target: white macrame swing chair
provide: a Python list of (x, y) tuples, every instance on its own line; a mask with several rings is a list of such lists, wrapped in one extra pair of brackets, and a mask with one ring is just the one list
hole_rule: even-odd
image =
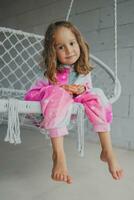
[[(7, 134), (5, 138), (6, 142), (17, 144), (21, 143), (20, 132), (20, 125), (29, 126), (33, 125), (27, 117), (28, 114), (32, 113), (32, 116), (35, 115), (34, 121), (38, 126), (38, 119), (41, 115), (41, 110), (39, 102), (28, 101), (24, 101), (23, 97), (27, 89), (32, 85), (35, 80), (37, 80), (42, 72), (39, 66), (39, 62), (41, 58), (41, 53), (43, 49), (43, 44), (44, 37), (39, 35), (25, 32), (18, 30), (9, 29), (9, 28), (0, 27), (0, 123), (7, 121)], [(121, 92), (121, 87), (120, 82), (117, 76), (117, 0), (114, 0), (114, 28), (115, 42), (114, 46), (115, 54), (115, 73), (104, 63), (99, 59), (91, 54), (90, 57), (92, 62), (95, 67), (92, 73), (92, 79), (94, 87), (102, 88), (105, 94), (111, 103), (117, 101), (120, 96)], [(77, 139), (78, 150), (81, 156), (85, 155), (84, 154), (84, 108), (82, 104), (77, 103), (73, 103), (73, 109), (72, 114), (77, 114), (76, 125), (77, 123), (78, 141)], [(73, 0), (71, 0), (67, 14), (66, 19), (67, 21), (69, 18), (73, 3)]]

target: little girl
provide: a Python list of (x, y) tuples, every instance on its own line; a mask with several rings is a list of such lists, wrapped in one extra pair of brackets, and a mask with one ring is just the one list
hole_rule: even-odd
[(69, 22), (65, 21), (59, 21), (49, 25), (45, 35), (43, 55), (44, 71), (44, 76), (43, 80), (38, 80), (34, 86), (25, 94), (25, 100), (40, 101), (44, 118), (40, 125), (48, 130), (52, 145), (53, 152), (52, 156), (53, 164), (52, 174), (51, 176), (53, 180), (65, 182), (69, 184), (72, 183), (72, 178), (68, 173), (66, 161), (63, 144), (64, 135), (68, 134), (67, 126), (70, 120), (73, 102), (78, 102), (84, 105), (86, 115), (93, 126), (95, 131), (99, 136), (102, 149), (100, 156), (101, 160), (107, 162), (110, 173), (115, 180), (120, 179), (123, 175), (123, 171), (120, 167), (113, 152), (110, 135), (110, 124), (112, 121), (112, 108), (102, 90), (98, 88), (92, 88), (91, 73), (92, 68), (89, 61), (89, 48), (87, 44), (76, 27)]

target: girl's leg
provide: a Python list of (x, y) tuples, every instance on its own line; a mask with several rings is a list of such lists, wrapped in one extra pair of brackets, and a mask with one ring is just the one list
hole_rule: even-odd
[(72, 183), (72, 177), (69, 176), (67, 168), (66, 160), (64, 150), (64, 146), (63, 141), (64, 143), (64, 137), (62, 136), (58, 137), (51, 137), (52, 148), (53, 152), (52, 157), (53, 163), (52, 176), (51, 174), (52, 179), (56, 180), (57, 181), (61, 181), (65, 182), (69, 184)]
[(99, 136), (102, 149), (101, 155), (100, 156), (101, 160), (107, 162), (109, 169), (110, 172), (113, 178), (117, 180), (118, 179), (120, 179), (123, 175), (123, 171), (120, 167), (117, 160), (115, 155), (113, 151), (111, 140), (110, 133), (108, 132), (99, 132), (98, 134)]

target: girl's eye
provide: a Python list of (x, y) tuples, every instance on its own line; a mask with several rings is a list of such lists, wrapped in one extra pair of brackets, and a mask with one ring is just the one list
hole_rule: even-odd
[(63, 50), (65, 48), (63, 46), (59, 46), (58, 48), (59, 50)]
[(75, 42), (71, 42), (70, 45), (73, 46)]

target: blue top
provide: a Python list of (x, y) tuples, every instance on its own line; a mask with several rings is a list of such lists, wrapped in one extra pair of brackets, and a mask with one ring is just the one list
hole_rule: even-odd
[(65, 68), (70, 68), (70, 71), (68, 84), (73, 84), (76, 80), (78, 76), (78, 75), (74, 70), (74, 65), (69, 65), (71, 66), (67, 65), (64, 65)]

